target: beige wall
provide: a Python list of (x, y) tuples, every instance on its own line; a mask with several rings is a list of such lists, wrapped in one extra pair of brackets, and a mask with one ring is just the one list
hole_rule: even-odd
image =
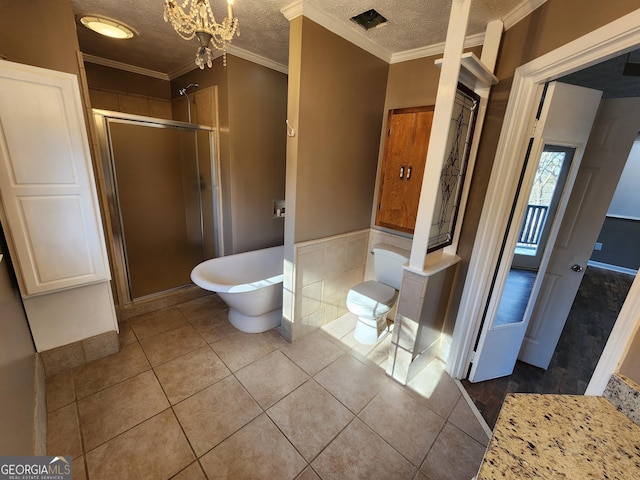
[[(454, 295), (459, 300), (466, 275), (466, 271), (471, 254), (507, 104), (513, 77), (516, 68), (605, 24), (636, 9), (640, 6), (636, 0), (626, 0), (610, 5), (605, 9), (598, 0), (583, 2), (576, 0), (549, 0), (542, 7), (504, 33), (496, 71), (500, 81), (492, 90), (482, 135), (459, 245), (458, 253), (463, 259)], [(440, 69), (433, 64), (437, 56), (390, 65), (384, 110), (384, 126), (386, 122), (386, 116), (389, 109), (434, 104), (436, 95)], [(631, 351), (640, 351), (640, 340), (636, 339)], [(469, 50), (480, 56), (481, 46)], [(382, 132), (380, 152), (383, 150), (384, 132)], [(446, 330), (450, 334), (454, 325), (447, 325)], [(579, 16), (574, 15), (577, 10), (585, 13)], [(640, 365), (640, 352), (635, 359)], [(372, 225), (376, 216), (372, 213)]]
[[(511, 87), (512, 79), (516, 68), (605, 24), (640, 7), (637, 1), (627, 0), (605, 7), (596, 0), (585, 2), (574, 0), (548, 0), (548, 2), (504, 34), (496, 73), (501, 81), (492, 90), (475, 169), (458, 251), (463, 260), (454, 292), (454, 304), (458, 303), (462, 290), (488, 183)], [(384, 112), (386, 126), (386, 116), (389, 109), (434, 104), (440, 70), (432, 64), (436, 56), (390, 65)], [(635, 366), (640, 365), (640, 340), (637, 339), (630, 352), (638, 352), (632, 361)], [(444, 333), (451, 334), (454, 325), (447, 325)], [(481, 53), (481, 47), (470, 49), (479, 57)], [(384, 133), (383, 128), (380, 153), (383, 151)], [(585, 13), (576, 17), (577, 10)], [(372, 226), (376, 216), (372, 212)]]
[[(174, 115), (179, 110), (184, 118), (186, 101), (178, 95), (177, 91), (190, 83), (198, 83), (198, 91), (217, 85), (218, 93), (218, 113), (225, 254), (238, 253), (282, 244), (284, 240), (284, 226), (282, 218), (274, 219), (272, 213), (273, 201), (284, 199), (286, 147), (285, 123), (287, 103), (287, 75), (231, 55), (227, 55), (227, 66), (223, 67), (221, 58), (215, 59), (213, 69), (195, 70), (172, 81), (171, 93), (174, 99)], [(212, 117), (208, 112), (205, 116), (200, 105), (192, 106), (192, 118), (194, 122), (202, 121), (209, 122)]]
[(624, 0), (607, 3), (605, 7), (600, 0), (549, 0), (530, 15), (508, 30), (503, 35), (495, 72), (500, 82), (492, 88), (473, 176), (457, 254), (462, 257), (458, 279), (454, 294), (455, 305), (461, 295), (489, 180), (515, 71), (520, 66), (626, 14), (640, 7), (637, 0)]
[(170, 100), (172, 95), (170, 81), (139, 74), (92, 63), (86, 62), (85, 67), (88, 83), (92, 89), (110, 90), (166, 100)]
[(146, 76), (87, 62), (84, 64), (92, 108), (100, 109), (171, 120), (172, 116), (170, 88), (171, 86), (169, 81)]
[[(375, 218), (380, 175), (384, 152), (388, 114), (390, 109), (435, 105), (441, 68), (435, 65), (436, 60), (442, 58), (442, 54), (389, 65), (389, 69), (380, 141), (378, 168), (374, 203), (372, 207), (371, 218), (371, 225), (378, 229), (391, 231), (375, 225)], [(472, 52), (479, 57), (481, 53), (481, 47), (475, 47), (465, 50)], [(398, 234), (405, 236), (412, 237), (412, 235)]]
[(6, 255), (0, 262), (0, 340), (0, 410), (0, 422), (3, 431), (0, 437), (0, 452), (4, 455), (34, 455), (34, 403), (36, 396), (36, 384), (34, 380), (37, 358), (26, 316), (24, 312), (16, 280), (12, 276), (7, 251), (2, 234), (2, 228), (0, 228), (0, 253)]
[(304, 17), (297, 17), (290, 22), (289, 76), (287, 117), (296, 135), (288, 138), (286, 174), (287, 202), (284, 297), (282, 335), (291, 341), (335, 318), (344, 308), (343, 293), (364, 277), (366, 234), (359, 231), (369, 228), (373, 198), (388, 69), (388, 64)]
[(233, 254), (283, 244), (284, 240), (284, 218), (273, 218), (273, 201), (285, 199), (286, 130), (285, 125), (287, 102), (287, 75), (233, 56), (228, 56), (227, 63), (229, 88), (228, 93), (229, 127), (230, 137), (229, 160)]
[(462, 256), (464, 266), (468, 262), (476, 232), (503, 121), (513, 78), (516, 68), (636, 9), (640, 6), (636, 0), (623, 0), (607, 3), (606, 8), (600, 0), (549, 0), (530, 15), (504, 33), (497, 62), (496, 74), (500, 82), (492, 90), (484, 125), (460, 241), (458, 254)]
[[(442, 58), (442, 54), (389, 65), (385, 104), (385, 117), (389, 109), (434, 105), (436, 98), (441, 68), (435, 65), (436, 60)], [(481, 47), (475, 47), (464, 51), (472, 52), (479, 57), (481, 53)]]
[[(195, 69), (171, 81), (171, 93), (173, 108), (173, 119), (187, 122), (187, 115), (186, 100), (178, 94), (179, 89), (183, 88), (190, 84), (195, 83), (199, 84), (195, 94), (191, 96), (192, 100), (192, 122), (197, 123), (202, 122), (206, 125), (217, 127), (218, 153), (220, 160), (220, 185), (229, 185), (230, 181), (229, 149), (230, 141), (228, 92), (229, 88), (227, 70), (223, 67), (222, 56), (214, 60), (212, 68), (203, 70)], [(222, 214), (223, 230), (223, 242), (226, 254), (232, 253), (233, 240), (231, 227), (227, 228), (232, 222), (230, 203), (231, 203), (230, 188), (221, 188), (223, 210)], [(217, 91), (217, 112), (210, 112), (199, 100), (199, 92), (215, 87)]]
[(31, 0), (27, 2), (2, 2), (2, 13), (0, 17), (0, 54), (6, 56), (7, 60), (11, 61), (74, 74), (78, 74), (78, 66), (76, 54), (79, 49), (73, 12), (70, 0)]
[[(372, 206), (388, 69), (388, 64), (332, 33), (305, 17), (293, 20), (301, 23), (301, 40), (299, 76), (299, 90), (297, 123), (292, 125), (297, 131), (295, 152), (288, 152), (288, 161), (296, 160), (296, 175), (292, 180), (296, 182), (294, 241), (299, 242), (326, 237), (369, 227)], [(290, 73), (296, 62), (290, 59)]]
[(89, 87), (89, 94), (92, 108), (130, 114), (139, 115), (169, 120), (172, 119), (172, 109), (170, 101), (143, 96), (117, 92), (93, 89)]
[[(37, 404), (38, 388), (42, 387), (36, 374), (37, 357), (18, 294), (10, 283), (4, 260), (0, 274), (0, 289), (2, 293), (0, 300), (0, 316), (2, 320), (0, 354), (0, 376), (3, 380), (0, 401), (1, 422), (3, 429), (0, 450), (5, 455), (41, 455), (45, 453), (43, 443), (44, 435), (39, 439), (33, 432), (41, 432), (40, 422), (44, 421), (44, 413), (39, 409), (35, 419), (34, 414)], [(34, 0), (27, 2), (3, 2), (0, 18), (0, 55), (4, 55), (9, 61), (75, 74), (79, 73), (77, 54), (79, 49), (71, 3), (67, 0)]]
[[(20, 311), (19, 297), (15, 296), (10, 306), (11, 297), (5, 288), (6, 284), (3, 280), (3, 289), (6, 295), (0, 308), (0, 318), (6, 322), (12, 321), (12, 325), (2, 325), (2, 365), (3, 391), (0, 397), (0, 410), (3, 415), (3, 437), (8, 443), (1, 443), (0, 449), (4, 454), (27, 455), (44, 455), (46, 447), (43, 423), (46, 424), (46, 414), (43, 410), (44, 400), (43, 370), (36, 356), (28, 328), (21, 324), (24, 318)], [(81, 69), (78, 60), (79, 49), (73, 12), (70, 0), (33, 0), (28, 2), (4, 2), (0, 19), (0, 53), (10, 61), (78, 75)]]
[[(186, 99), (177, 92), (191, 83), (198, 83), (198, 88), (189, 89), (192, 122), (218, 128), (218, 141), (220, 164), (225, 255), (283, 244), (284, 238), (283, 218), (274, 219), (272, 213), (273, 201), (284, 199), (285, 167), (285, 130), (287, 83), (287, 75), (228, 54), (227, 66), (223, 67), (221, 58), (215, 59), (213, 69), (194, 70), (169, 82), (87, 63), (87, 73), (92, 105), (97, 108), (183, 121), (188, 121)], [(144, 87), (147, 80), (149, 88)]]
[(640, 385), (640, 329), (637, 329), (632, 339), (624, 359), (618, 371)]

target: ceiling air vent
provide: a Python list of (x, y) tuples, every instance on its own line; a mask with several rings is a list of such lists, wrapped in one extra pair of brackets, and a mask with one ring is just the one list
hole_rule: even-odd
[(632, 52), (627, 55), (627, 59), (623, 70), (622, 75), (627, 76), (631, 76), (640, 77), (640, 51), (636, 50), (636, 51)]
[(360, 25), (366, 30), (385, 24), (387, 21), (387, 19), (375, 10), (372, 9), (350, 18), (351, 20)]

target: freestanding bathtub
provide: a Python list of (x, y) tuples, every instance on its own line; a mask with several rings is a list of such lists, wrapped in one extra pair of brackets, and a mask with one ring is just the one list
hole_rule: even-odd
[(278, 246), (264, 249), (215, 258), (199, 264), (191, 272), (191, 280), (201, 288), (215, 292), (230, 306), (228, 317), (232, 325), (243, 332), (252, 333), (260, 333), (280, 325), (282, 317), (282, 295), (284, 246)]

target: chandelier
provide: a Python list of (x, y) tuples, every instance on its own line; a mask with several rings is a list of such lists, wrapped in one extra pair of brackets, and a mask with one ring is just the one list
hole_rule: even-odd
[(215, 20), (208, 0), (185, 0), (179, 5), (176, 0), (165, 0), (164, 11), (164, 20), (170, 23), (183, 40), (190, 40), (196, 36), (201, 44), (196, 53), (195, 63), (200, 69), (204, 69), (204, 65), (211, 67), (214, 56), (211, 47), (223, 51), (223, 65), (226, 66), (226, 50), (235, 34), (239, 35), (238, 26), (238, 19), (233, 16), (233, 0), (227, 0), (228, 15), (219, 25)]

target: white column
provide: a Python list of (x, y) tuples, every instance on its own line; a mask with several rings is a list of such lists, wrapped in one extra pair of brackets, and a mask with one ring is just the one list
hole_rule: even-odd
[(410, 270), (419, 271), (423, 270), (433, 216), (433, 208), (436, 203), (440, 178), (440, 173), (444, 164), (447, 146), (448, 135), (450, 127), (460, 69), (460, 59), (463, 51), (470, 8), (471, 0), (453, 0), (448, 27), (442, 66), (437, 94), (432, 128), (418, 209), (409, 265)]
[(494, 72), (504, 26), (502, 20), (493, 20), (487, 24), (481, 56), (481, 61), (487, 68), (490, 72)]

